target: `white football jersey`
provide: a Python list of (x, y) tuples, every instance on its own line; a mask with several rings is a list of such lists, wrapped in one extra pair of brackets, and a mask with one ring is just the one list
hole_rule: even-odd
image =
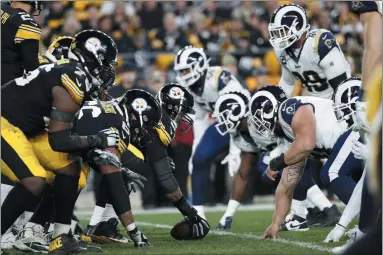
[(201, 119), (206, 115), (200, 113), (201, 109), (205, 113), (210, 112), (214, 112), (215, 103), (219, 97), (221, 95), (231, 91), (240, 91), (250, 96), (250, 94), (248, 90), (244, 88), (232, 74), (218, 66), (208, 67), (204, 85), (200, 93), (188, 87), (187, 88), (193, 96), (197, 107), (195, 107), (196, 113), (196, 118)]
[(307, 105), (312, 105), (315, 114), (316, 128), (316, 147), (313, 151), (311, 156), (318, 158), (324, 158), (328, 156), (340, 135), (344, 133), (348, 128), (347, 123), (343, 121), (338, 121), (333, 108), (333, 100), (325, 99), (314, 97), (310, 97), (295, 97), (285, 100), (281, 105), (278, 111), (278, 121), (281, 125), (287, 141), (291, 143), (296, 139), (291, 126), (293, 118), (300, 106)]
[(260, 151), (260, 146), (255, 143), (255, 142), (250, 135), (239, 131), (234, 132), (236, 133), (231, 134), (232, 139), (234, 143), (241, 151), (253, 153)]
[(282, 66), (282, 75), (279, 84), (285, 91), (287, 96), (291, 98), (297, 80), (301, 81), (302, 85), (307, 89), (309, 96), (313, 96), (322, 98), (331, 99), (337, 86), (343, 81), (351, 76), (351, 70), (349, 65), (333, 34), (329, 31), (324, 29), (317, 29), (309, 32), (305, 41), (302, 47), (294, 51), (291, 49), (275, 52)]

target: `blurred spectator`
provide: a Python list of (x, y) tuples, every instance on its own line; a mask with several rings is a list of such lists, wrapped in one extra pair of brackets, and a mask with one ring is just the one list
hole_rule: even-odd
[(119, 23), (118, 28), (118, 29), (113, 32), (113, 36), (112, 36), (115, 41), (116, 42), (119, 53), (130, 53), (135, 51), (139, 46), (129, 34), (130, 25), (129, 24), (129, 20), (126, 16), (125, 19)]
[(161, 71), (154, 70), (156, 71), (153, 71), (149, 79), (149, 81), (147, 85), (147, 88), (151, 94), (156, 95), (159, 91), (165, 84), (165, 80), (164, 75)]
[(108, 92), (109, 95), (115, 98), (121, 96), (126, 90), (136, 88), (136, 76), (137, 76), (135, 68), (129, 67), (131, 68), (126, 68), (119, 76), (119, 80), (117, 85), (109, 89)]
[(68, 11), (65, 16), (65, 20), (62, 29), (61, 34), (67, 36), (72, 36), (76, 34), (81, 31), (82, 27), (81, 23), (76, 19), (76, 15), (74, 11)]
[(254, 14), (253, 9), (253, 2), (251, 1), (241, 1), (240, 5), (233, 9), (232, 16), (235, 19), (240, 19), (248, 23), (249, 23), (252, 16)]
[(160, 28), (162, 25), (162, 19), (164, 15), (162, 4), (155, 1), (145, 1), (142, 3), (142, 7), (138, 14), (141, 19), (141, 23), (143, 28), (147, 30), (153, 29), (156, 28)]
[(224, 55), (222, 59), (222, 68), (228, 71), (235, 77), (236, 77), (242, 86), (246, 87), (246, 85), (244, 81), (241, 76), (238, 75), (238, 62), (236, 58), (234, 56), (230, 55)]
[(175, 4), (175, 11), (174, 9), (175, 19), (176, 25), (178, 29), (182, 29), (184, 30), (188, 29), (190, 20), (191, 20), (191, 17), (188, 11), (190, 10), (187, 8), (188, 2), (186, 1), (176, 1)]
[(98, 9), (97, 6), (93, 5), (89, 5), (86, 7), (87, 17), (87, 18), (82, 21), (83, 29), (97, 29), (99, 24), (99, 20), (100, 14)]
[(113, 28), (113, 22), (111, 16), (107, 15), (100, 17), (98, 26), (99, 30), (100, 30), (105, 33), (109, 35), (111, 35)]

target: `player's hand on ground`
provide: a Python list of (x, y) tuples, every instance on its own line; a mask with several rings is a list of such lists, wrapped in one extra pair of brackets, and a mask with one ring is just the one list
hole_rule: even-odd
[(110, 151), (106, 150), (99, 149), (95, 149), (90, 151), (89, 150), (87, 157), (88, 158), (96, 165), (99, 166), (113, 166), (117, 168), (121, 168), (121, 164), (120, 160), (116, 154)]
[(325, 240), (324, 239), (324, 243), (333, 242), (339, 242), (339, 240), (345, 235), (346, 227), (345, 229), (342, 225), (336, 224), (336, 225), (330, 232), (327, 236)]
[(97, 136), (99, 140), (98, 144), (99, 144), (98, 148), (106, 148), (113, 147), (117, 147), (118, 144), (120, 139), (118, 130), (115, 128), (107, 128), (109, 129), (105, 129), (98, 132)]
[(144, 188), (144, 184), (147, 180), (145, 177), (139, 174), (134, 172), (131, 170), (127, 168), (121, 168), (123, 179), (129, 193), (134, 192), (138, 191), (137, 190), (136, 185), (139, 189), (143, 190)]
[(137, 248), (145, 248), (152, 247), (152, 245), (148, 240), (146, 236), (136, 227), (134, 230), (130, 231), (128, 231), (128, 234), (130, 238), (134, 243), (134, 247)]
[(188, 220), (192, 226), (193, 232), (193, 239), (201, 239), (203, 238), (207, 235), (210, 230), (210, 226), (208, 222), (200, 216), (197, 213), (195, 216), (189, 217), (184, 217)]
[(265, 231), (263, 234), (263, 238), (266, 239), (274, 239), (278, 238), (279, 227), (280, 229), (279, 225), (273, 224), (271, 224)]

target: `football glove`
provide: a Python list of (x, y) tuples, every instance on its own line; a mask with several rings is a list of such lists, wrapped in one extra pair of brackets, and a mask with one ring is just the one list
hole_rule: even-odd
[(102, 166), (113, 166), (117, 168), (121, 168), (121, 163), (117, 155), (114, 153), (107, 150), (97, 149), (93, 149), (95, 150), (90, 150), (87, 154), (87, 159), (91, 160), (95, 165), (99, 167)]
[(193, 211), (196, 213), (192, 215), (194, 216), (188, 215), (190, 216), (185, 216), (185, 218), (188, 222), (192, 231), (191, 237), (193, 240), (202, 239), (208, 234), (210, 230), (210, 226), (208, 222), (200, 216), (198, 215), (196, 210), (193, 207)]
[(354, 130), (357, 131), (359, 131), (361, 137), (364, 138), (366, 137), (366, 133), (367, 135), (370, 131), (370, 127), (369, 123), (367, 119), (367, 102), (357, 101), (356, 104), (356, 122), (354, 126)]
[(109, 129), (105, 129), (98, 132), (97, 137), (97, 148), (102, 148), (117, 147), (120, 138), (119, 135), (119, 131), (115, 128), (107, 128)]
[(353, 153), (355, 158), (366, 161), (368, 157), (368, 149), (366, 144), (364, 144), (357, 140), (353, 141), (352, 149), (352, 153)]
[(336, 224), (336, 225), (327, 236), (325, 240), (324, 239), (324, 243), (333, 242), (339, 242), (339, 241), (345, 234), (346, 228), (345, 228), (341, 225), (340, 224)]
[(151, 243), (148, 240), (144, 234), (136, 227), (136, 228), (131, 231), (128, 231), (128, 234), (130, 238), (134, 243), (134, 247), (139, 248), (152, 247)]
[(240, 168), (241, 160), (241, 151), (232, 141), (230, 144), (229, 153), (221, 162), (221, 164), (228, 164), (228, 167), (229, 175), (233, 177), (239, 169)]
[(129, 194), (133, 191), (134, 193), (137, 191), (136, 186), (142, 190), (144, 189), (144, 182), (148, 181), (147, 180), (145, 177), (139, 174), (134, 172), (127, 168), (121, 168), (122, 176), (126, 187)]

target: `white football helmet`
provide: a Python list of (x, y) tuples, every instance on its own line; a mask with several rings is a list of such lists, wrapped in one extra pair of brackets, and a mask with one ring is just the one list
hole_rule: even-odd
[(285, 4), (277, 8), (272, 15), (269, 23), (268, 28), (270, 35), (270, 42), (273, 47), (278, 50), (283, 50), (289, 47), (295, 43), (306, 32), (310, 29), (310, 25), (308, 23), (306, 14), (305, 10), (301, 7), (297, 5), (293, 4)]
[(249, 114), (248, 108), (248, 104), (250, 99), (249, 95), (247, 95), (241, 92), (233, 91), (228, 93), (221, 95), (216, 102), (213, 116), (217, 118), (217, 122), (218, 122), (215, 126), (218, 132), (223, 136), (229, 133), (233, 133), (239, 125), (242, 119), (248, 116)]
[(359, 93), (361, 86), (361, 79), (356, 77), (351, 77), (339, 85), (334, 95), (334, 107), (335, 113), (339, 121), (340, 120), (344, 120), (348, 123), (348, 128), (350, 128), (354, 125), (356, 117), (355, 115), (356, 107), (356, 102), (359, 97)]
[(191, 46), (186, 46), (185, 48), (181, 49), (178, 53), (175, 58), (174, 65), (174, 69), (177, 73), (176, 79), (179, 84), (185, 87), (191, 86), (197, 82), (206, 72), (209, 67), (209, 63), (210, 59), (208, 61), (207, 57), (202, 48), (198, 48)]

